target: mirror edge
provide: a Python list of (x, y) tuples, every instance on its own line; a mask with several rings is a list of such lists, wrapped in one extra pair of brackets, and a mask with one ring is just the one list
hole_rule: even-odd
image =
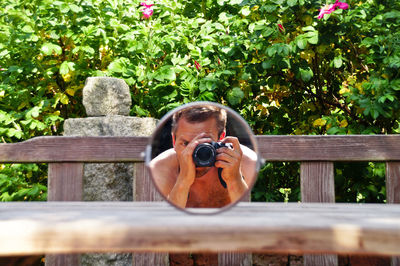
[[(168, 112), (161, 118), (157, 124), (155, 129), (150, 137), (145, 149), (145, 167), (151, 179), (153, 185), (161, 196), (167, 203), (175, 208), (188, 214), (195, 215), (214, 215), (226, 211), (240, 203), (245, 197), (250, 196), (251, 200), (251, 192), (257, 180), (257, 177), (262, 163), (262, 159), (260, 155), (259, 150), (257, 139), (247, 122), (244, 118), (231, 108), (215, 102), (201, 101), (196, 101), (194, 102), (186, 103)], [(175, 112), (188, 107), (196, 105), (201, 105), (203, 104), (210, 104), (224, 109), (228, 112), (243, 125), (247, 134), (250, 136), (250, 140), (257, 158), (255, 169), (255, 176), (249, 187), (246, 192), (244, 192), (242, 196), (234, 202), (220, 208), (203, 208), (204, 212), (200, 211), (190, 211), (193, 210), (202, 210), (202, 208), (183, 208), (179, 207), (171, 202), (160, 190), (156, 183), (149, 165), (151, 160), (152, 160), (151, 156), (152, 150), (152, 144), (160, 128), (161, 128), (165, 125)], [(214, 210), (211, 212), (207, 212), (207, 210)]]

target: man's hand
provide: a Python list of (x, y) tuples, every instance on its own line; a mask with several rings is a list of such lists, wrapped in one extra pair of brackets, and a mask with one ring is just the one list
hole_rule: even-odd
[[(194, 138), (188, 143), (182, 147), (175, 147), (184, 149), (179, 153), (177, 153), (177, 157), (179, 165), (179, 173), (175, 184), (168, 196), (168, 198), (179, 206), (183, 208), (186, 206), (188, 195), (190, 188), (194, 181), (196, 176), (196, 170), (192, 155), (194, 150), (199, 144), (204, 143), (208, 143), (212, 141), (205, 133), (201, 133)], [(178, 143), (175, 145), (183, 145), (182, 143)]]
[(217, 155), (216, 159), (215, 166), (223, 169), (221, 176), (227, 184), (228, 191), (232, 202), (233, 202), (242, 196), (244, 192), (248, 189), (248, 187), (242, 176), (241, 170), (240, 170), (242, 158), (243, 153), (242, 152), (239, 141), (236, 137), (227, 137), (222, 140), (223, 143), (232, 143), (233, 149), (226, 147), (219, 148), (217, 151)]

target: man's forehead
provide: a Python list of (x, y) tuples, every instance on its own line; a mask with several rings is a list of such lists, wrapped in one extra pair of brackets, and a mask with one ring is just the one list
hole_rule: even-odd
[(201, 122), (190, 122), (185, 119), (180, 119), (177, 124), (177, 126), (175, 134), (177, 138), (181, 137), (184, 138), (191, 138), (196, 136), (201, 133), (204, 133), (210, 137), (213, 137), (214, 135), (218, 135), (218, 131), (216, 123), (216, 120), (213, 118), (211, 118)]

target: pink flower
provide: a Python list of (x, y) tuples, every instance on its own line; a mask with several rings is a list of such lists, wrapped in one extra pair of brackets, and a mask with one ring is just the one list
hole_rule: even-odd
[(336, 6), (336, 4), (329, 4), (331, 5), (326, 5), (320, 9), (320, 12), (318, 16), (318, 19), (322, 19), (325, 14), (329, 14), (333, 12), (335, 10)]
[(282, 35), (285, 31), (285, 29), (282, 24), (278, 24), (278, 28), (281, 34), (282, 32)]
[(142, 18), (146, 19), (150, 18), (153, 14), (153, 9), (149, 8), (146, 8), (142, 10), (142, 14), (143, 14)]
[(194, 60), (195, 66), (197, 70), (200, 70), (201, 66), (196, 60)]
[(145, 9), (150, 8), (155, 4), (147, 4), (146, 2), (142, 2), (139, 4), (145, 7)]
[(348, 9), (349, 7), (347, 3), (343, 2), (339, 2), (339, 0), (336, 0), (335, 4), (332, 4), (326, 5), (320, 9), (320, 12), (318, 16), (318, 19), (322, 19), (325, 14), (329, 14), (333, 12), (336, 8), (343, 9)]
[(344, 2), (340, 2), (337, 0), (336, 0), (335, 5), (340, 9), (344, 9), (342, 10), (347, 9), (349, 8), (349, 5), (348, 4)]
[(153, 4), (150, 4), (146, 2), (141, 2), (140, 5), (144, 6), (144, 9), (142, 11), (142, 16), (143, 14), (142, 18), (146, 19), (150, 18), (153, 14), (153, 7), (152, 9)]

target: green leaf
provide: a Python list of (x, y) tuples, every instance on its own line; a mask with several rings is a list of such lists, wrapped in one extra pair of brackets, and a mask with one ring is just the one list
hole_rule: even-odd
[(60, 66), (60, 73), (61, 75), (65, 75), (69, 73), (71, 70), (71, 72), (75, 70), (74, 65), (75, 67), (75, 63), (73, 62), (64, 61)]
[(174, 66), (170, 65), (166, 65), (157, 70), (153, 75), (153, 78), (161, 82), (166, 80), (168, 81), (172, 81), (176, 79), (176, 75), (174, 70)]
[(232, 105), (235, 105), (240, 104), (244, 97), (244, 93), (239, 87), (235, 87), (227, 93), (227, 98), (228, 102)]
[(302, 36), (300, 36), (296, 38), (296, 45), (301, 49), (305, 49), (307, 45), (307, 39)]
[(292, 7), (296, 5), (297, 4), (297, 0), (288, 0), (287, 2), (288, 6)]
[(250, 15), (251, 11), (249, 6), (244, 6), (241, 11), (241, 13), (243, 16), (247, 16)]
[(333, 60), (334, 67), (336, 68), (340, 68), (342, 66), (343, 62), (341, 57), (335, 57)]
[(60, 55), (62, 52), (62, 48), (59, 46), (55, 44), (51, 43), (46, 43), (42, 45), (41, 50), (45, 55), (52, 55), (53, 53), (57, 55)]
[(309, 68), (305, 69), (301, 68), (299, 70), (301, 78), (303, 81), (308, 82), (313, 76), (313, 71)]
[(22, 32), (27, 33), (33, 33), (34, 31), (30, 25), (25, 25), (21, 30)]

